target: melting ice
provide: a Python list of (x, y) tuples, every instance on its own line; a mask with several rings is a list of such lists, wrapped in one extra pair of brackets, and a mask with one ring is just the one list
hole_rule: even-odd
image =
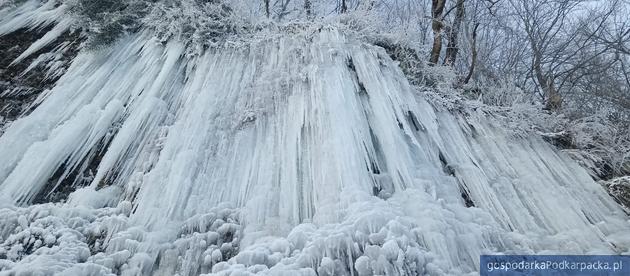
[[(630, 246), (630, 223), (621, 208), (574, 162), (537, 137), (515, 137), (504, 132), (489, 114), (460, 115), (433, 107), (414, 89), (383, 49), (363, 43), (331, 27), (299, 35), (285, 34), (240, 46), (214, 49), (194, 58), (185, 54), (185, 47), (177, 42), (157, 43), (147, 32), (127, 37), (106, 49), (81, 52), (53, 89), (41, 96), (35, 111), (11, 123), (0, 138), (0, 274), (29, 273), (72, 275), (391, 275), (478, 275), (479, 254), (627, 254)], [(0, 22), (2, 35), (26, 26), (45, 24), (36, 12), (9, 12)], [(62, 21), (18, 59), (31, 55), (66, 29), (70, 23)], [(55, 196), (61, 203), (45, 203)], [(75, 190), (66, 199), (62, 191)]]

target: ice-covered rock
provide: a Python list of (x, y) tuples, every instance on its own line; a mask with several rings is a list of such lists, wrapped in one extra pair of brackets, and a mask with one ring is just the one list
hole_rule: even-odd
[[(579, 165), (537, 136), (512, 136), (492, 121), (492, 114), (451, 112), (432, 105), (410, 85), (398, 67), (381, 48), (361, 42), (329, 26), (256, 39), (242, 45), (212, 48), (197, 56), (186, 55), (186, 46), (174, 39), (160, 44), (149, 31), (126, 36), (106, 49), (81, 52), (36, 109), (11, 124), (0, 138), (0, 267), (5, 273), (112, 275), (461, 275), (478, 273), (480, 254), (540, 254), (629, 253), (628, 218), (611, 197)], [(37, 13), (13, 14), (24, 27), (39, 21), (22, 18)], [(55, 193), (58, 203), (35, 204)]]

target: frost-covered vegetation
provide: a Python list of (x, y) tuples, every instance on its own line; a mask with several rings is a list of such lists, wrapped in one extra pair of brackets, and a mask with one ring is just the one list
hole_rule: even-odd
[(190, 43), (197, 47), (206, 47), (224, 38), (235, 34), (246, 26), (243, 21), (233, 10), (228, 1), (218, 0), (185, 0), (181, 1), (169, 0), (156, 1), (138, 0), (76, 0), (67, 2), (70, 7), (71, 12), (78, 18), (79, 26), (86, 26), (90, 46), (97, 47), (109, 45), (124, 35), (136, 32), (140, 30), (152, 32), (159, 40), (165, 42), (171, 39), (176, 39)]
[[(7, 123), (0, 140), (0, 274), (97, 275), (477, 275), (480, 254), (630, 254), (628, 210), (630, 187), (626, 178), (608, 179), (629, 173), (627, 113), (623, 102), (627, 33), (614, 34), (624, 20), (614, 21), (625, 7), (621, 0), (594, 7), (596, 16), (582, 22), (576, 6), (552, 5), (569, 1), (500, 1), (284, 0), (280, 1), (164, 0), (15, 0), (0, 2), (0, 38), (40, 30), (42, 35), (20, 49), (6, 69), (21, 63), (27, 71), (42, 65), (42, 72), (59, 77), (36, 97), (19, 119)], [(66, 52), (67, 33), (81, 31), (82, 48)], [(539, 41), (539, 31), (552, 30), (551, 42)], [(566, 25), (554, 25), (553, 16), (566, 19)], [(588, 22), (603, 23), (590, 32)]]

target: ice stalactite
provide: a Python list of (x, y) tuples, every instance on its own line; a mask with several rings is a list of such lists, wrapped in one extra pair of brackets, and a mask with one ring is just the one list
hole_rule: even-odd
[[(185, 46), (177, 41), (158, 43), (147, 32), (125, 37), (106, 49), (81, 52), (55, 86), (41, 97), (41, 104), (29, 115), (12, 122), (0, 138), (0, 192), (3, 202), (0, 217), (0, 266), (3, 271), (98, 275), (193, 275), (202, 274), (229, 275), (233, 273), (275, 275), (457, 275), (477, 273), (480, 253), (609, 254), (630, 253), (629, 221), (623, 211), (584, 170), (538, 137), (512, 137), (491, 122), (492, 114), (460, 115), (434, 108), (411, 87), (396, 64), (381, 48), (360, 42), (330, 26), (297, 34), (282, 34), (237, 46), (213, 48), (198, 56), (186, 55)], [(57, 203), (35, 204), (56, 199)]]

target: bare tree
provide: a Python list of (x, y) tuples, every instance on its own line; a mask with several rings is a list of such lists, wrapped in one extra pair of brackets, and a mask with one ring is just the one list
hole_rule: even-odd
[(531, 52), (531, 73), (542, 92), (541, 95), (545, 103), (545, 108), (554, 111), (560, 109), (562, 105), (562, 98), (556, 86), (556, 81), (559, 75), (553, 69), (557, 63), (552, 60), (555, 57), (563, 55), (562, 51), (566, 51), (567, 47), (563, 47), (557, 43), (563, 41), (567, 42), (570, 38), (560, 39), (560, 37), (566, 34), (567, 29), (568, 17), (574, 10), (580, 2), (573, 0), (552, 0), (518, 1), (512, 0), (511, 3), (517, 15), (521, 19)]
[[(299, 8), (291, 5), (291, 0), (264, 0), (264, 11), (267, 18), (271, 19), (280, 20), (284, 19), (288, 15), (292, 13), (292, 12), (299, 11)], [(306, 1), (309, 2), (311, 1)]]
[(617, 0), (608, 1), (606, 5), (600, 5), (590, 11), (589, 16), (581, 18), (575, 14), (578, 8), (584, 8), (583, 1), (573, 0), (539, 0), (535, 1), (510, 1), (521, 21), (531, 52), (530, 74), (539, 87), (545, 104), (545, 108), (556, 111), (562, 107), (563, 99), (562, 94), (581, 78), (604, 71), (614, 64), (614, 59), (607, 62), (597, 62), (614, 51), (616, 44), (597, 44), (597, 38), (605, 34), (611, 24), (610, 20), (615, 12), (620, 8), (621, 1)]
[(267, 18), (270, 18), (270, 0), (264, 0), (265, 14)]
[(461, 25), (464, 18), (465, 10), (464, 4), (465, 0), (457, 0), (456, 6), (456, 12), (454, 20), (452, 25), (448, 29), (448, 42), (446, 50), (446, 55), (444, 61), (445, 65), (453, 66), (456, 60), (458, 52), (458, 38), (460, 30)]
[(436, 64), (439, 59), (442, 47), (442, 31), (443, 27), (442, 14), (444, 10), (445, 0), (432, 0), (432, 29), (434, 38), (433, 39), (433, 43), (429, 61), (431, 65), (432, 64)]
[(479, 23), (475, 23), (473, 29), (472, 33), (471, 52), (471, 64), (469, 68), (469, 70), (466, 76), (462, 82), (463, 84), (467, 84), (471, 79), (473, 75), (477, 61), (477, 45), (476, 47), (477, 41), (477, 32), (479, 25)]

